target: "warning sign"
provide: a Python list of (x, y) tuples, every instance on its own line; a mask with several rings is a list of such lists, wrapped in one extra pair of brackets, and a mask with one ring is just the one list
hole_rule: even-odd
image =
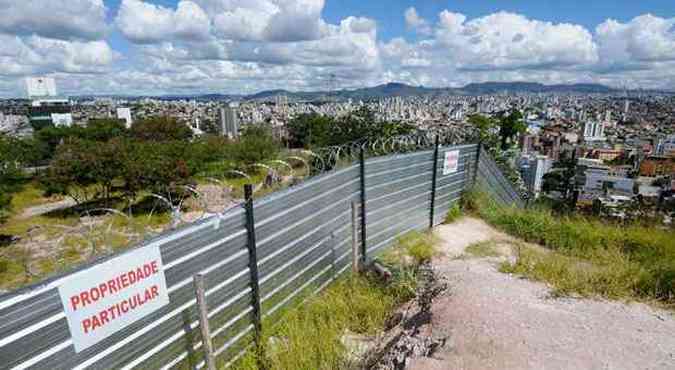
[(75, 274), (58, 288), (67, 319), (75, 350), (78, 353), (166, 305), (169, 301), (159, 247), (146, 247), (125, 254)]
[(445, 153), (443, 169), (443, 175), (447, 175), (458, 172), (459, 151), (449, 151)]

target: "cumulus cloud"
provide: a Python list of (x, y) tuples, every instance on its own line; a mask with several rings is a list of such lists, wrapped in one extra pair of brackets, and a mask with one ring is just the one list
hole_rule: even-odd
[[(240, 88), (249, 89), (255, 86), (266, 88), (264, 84), (283, 85), (291, 80), (293, 85), (326, 89), (328, 76), (335, 75), (346, 83), (361, 83), (377, 73), (380, 65), (379, 49), (377, 43), (377, 25), (374, 20), (363, 17), (347, 17), (338, 24), (329, 24), (320, 17), (325, 4), (323, 0), (194, 0), (193, 4), (201, 10), (210, 23), (211, 28), (203, 31), (208, 35), (200, 38), (184, 38), (164, 29), (177, 22), (176, 17), (183, 1), (174, 10), (138, 0), (125, 0), (115, 22), (126, 37), (135, 43), (138, 59), (134, 71), (155, 82), (147, 86), (159, 86), (173, 81), (182, 88), (188, 88), (187, 75), (192, 80), (202, 78), (201, 86), (207, 88), (214, 82), (223, 84), (226, 77), (228, 88), (241, 85), (229, 83), (233, 75), (224, 71), (241, 73), (241, 77), (251, 79), (250, 84), (245, 84)], [(162, 75), (161, 79), (150, 79), (151, 74)], [(270, 73), (270, 78), (266, 78), (265, 73)]]
[(411, 7), (406, 10), (404, 14), (406, 26), (409, 30), (414, 30), (421, 34), (426, 35), (430, 34), (432, 31), (431, 27), (428, 21), (418, 15), (417, 10), (413, 7)]
[(627, 23), (622, 23), (611, 19), (604, 22), (596, 27), (596, 34), (603, 65), (616, 65), (653, 62), (675, 61), (675, 18), (666, 19), (647, 14), (633, 19)]
[(0, 34), (0, 45), (4, 45), (0, 49), (0, 75), (11, 76), (22, 76), (34, 74), (59, 72), (74, 73), (102, 73), (106, 71), (106, 67), (112, 63), (115, 57), (115, 53), (105, 41), (67, 41), (44, 38), (36, 35), (23, 39), (19, 37)]
[(181, 0), (178, 4), (176, 9), (172, 9), (137, 0), (123, 0), (116, 19), (116, 23), (122, 34), (130, 40), (137, 43), (151, 43), (171, 39), (196, 40), (204, 40), (208, 38), (210, 30), (210, 20), (202, 8), (194, 2), (187, 0)]
[(43, 37), (62, 39), (78, 38), (91, 40), (103, 37), (107, 30), (105, 19), (107, 10), (102, 0), (0, 0), (0, 8), (2, 12), (0, 19), (0, 32), (11, 34), (26, 35), (36, 34)]
[(50, 0), (16, 1), (0, 0), (0, 7), (4, 10), (0, 19), (0, 77), (6, 87), (11, 79), (17, 80), (29, 75), (62, 73), (77, 74), (105, 73), (118, 55), (104, 39), (108, 30), (105, 20), (107, 10), (102, 0)]
[(440, 48), (451, 54), (461, 69), (480, 69), (497, 68), (502, 69), (571, 67), (595, 63), (598, 59), (597, 49), (591, 34), (583, 26), (562, 23), (556, 24), (529, 19), (519, 14), (501, 12), (467, 21), (465, 15), (443, 11), (440, 16), (440, 22), (435, 34)]
[(353, 16), (331, 23), (322, 18), (326, 0), (178, 0), (172, 7), (155, 0), (122, 0), (113, 20), (116, 29), (132, 43), (132, 52), (123, 56), (112, 49), (107, 40), (106, 9), (102, 0), (40, 0), (26, 1), (0, 0), (0, 6), (8, 10), (0, 20), (0, 95), (13, 88), (17, 79), (30, 74), (44, 73), (64, 77), (66, 88), (79, 92), (165, 93), (172, 92), (247, 92), (275, 88), (304, 89), (327, 89), (336, 77), (341, 88), (395, 81), (432, 86), (460, 86), (470, 82), (519, 80), (552, 83), (597, 82), (620, 86), (624, 80), (641, 81), (644, 87), (666, 87), (675, 82), (675, 20), (647, 14), (623, 23), (609, 19), (590, 31), (577, 24), (546, 22), (509, 12), (499, 12), (474, 18), (448, 10), (440, 12), (435, 20), (423, 18), (413, 6), (402, 14), (407, 29), (416, 35), (411, 39), (397, 37), (387, 40), (378, 39), (378, 25), (373, 19)]

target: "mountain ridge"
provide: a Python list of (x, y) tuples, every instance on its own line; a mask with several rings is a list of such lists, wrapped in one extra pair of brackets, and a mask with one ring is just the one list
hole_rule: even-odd
[(561, 93), (610, 93), (620, 91), (600, 84), (585, 83), (581, 84), (561, 84), (547, 85), (535, 82), (495, 82), (473, 83), (468, 84), (463, 87), (455, 88), (448, 87), (442, 88), (436, 88), (420, 86), (414, 86), (398, 82), (391, 82), (375, 86), (347, 90), (325, 91), (306, 91), (294, 92), (282, 89), (261, 91), (255, 94), (243, 96), (243, 100), (256, 100), (285, 95), (290, 99), (305, 100), (316, 100), (320, 98), (363, 99), (402, 96), (465, 95), (474, 95), (491, 94), (503, 92), (528, 93), (550, 93), (554, 92)]

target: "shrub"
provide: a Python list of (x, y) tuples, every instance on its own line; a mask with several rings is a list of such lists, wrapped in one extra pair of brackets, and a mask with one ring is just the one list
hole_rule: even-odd
[[(301, 306), (270, 317), (263, 324), (264, 358), (254, 350), (250, 350), (235, 364), (234, 369), (241, 370), (257, 370), (260, 362), (267, 369), (333, 369), (337, 370), (349, 368), (347, 350), (342, 339), (347, 332), (366, 335), (376, 334), (384, 328), (386, 322), (397, 305), (415, 297), (417, 278), (415, 273), (417, 261), (427, 261), (433, 254), (433, 236), (412, 231), (400, 239), (383, 257), (393, 272), (392, 280), (385, 284), (369, 275), (351, 276), (343, 278), (332, 284), (321, 294), (311, 297)], [(412, 265), (400, 262), (403, 257), (412, 258)]]
[(405, 252), (407, 256), (411, 257), (416, 265), (420, 265), (431, 261), (436, 252), (434, 244), (435, 244), (433, 235), (428, 233), (414, 232), (410, 232), (398, 238), (397, 245), (393, 248), (402, 248)]
[(669, 231), (655, 227), (639, 225), (625, 226), (601, 222), (601, 220), (577, 216), (556, 216), (548, 209), (525, 209), (499, 207), (484, 194), (479, 194), (473, 198), (478, 214), (488, 222), (510, 234), (531, 242), (539, 243), (555, 252), (547, 254), (529, 250), (515, 265), (505, 267), (506, 271), (519, 273), (552, 283), (558, 292), (564, 293), (575, 292), (583, 295), (596, 294), (610, 298), (627, 297), (655, 300), (671, 305), (675, 304), (675, 244)]
[(445, 224), (449, 224), (454, 222), (462, 216), (462, 210), (459, 203), (454, 203), (446, 215), (445, 220)]

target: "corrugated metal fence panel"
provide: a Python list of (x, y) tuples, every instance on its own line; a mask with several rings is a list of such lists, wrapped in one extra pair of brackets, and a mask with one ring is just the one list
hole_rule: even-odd
[(496, 200), (505, 205), (514, 205), (518, 207), (524, 207), (524, 202), (509, 180), (503, 174), (497, 165), (486, 150), (482, 150), (479, 157), (478, 174), (477, 183), (485, 190)]
[[(75, 354), (56, 287), (72, 275), (60, 276), (31, 287), (0, 297), (0, 368), (68, 369), (73, 368), (169, 368), (185, 363), (198, 368), (204, 367), (192, 279), (197, 272), (205, 275), (209, 317), (216, 354), (227, 360), (249, 345), (253, 329), (252, 300), (245, 213), (242, 208), (186, 226), (146, 242), (144, 246), (160, 246), (171, 303), (83, 352)], [(323, 175), (286, 190), (271, 194), (254, 202), (260, 293), (264, 317), (274, 314), (299, 298), (306, 292), (320, 290), (351, 265), (351, 202), (360, 202), (361, 190), (360, 165), (356, 165)], [(434, 150), (367, 159), (365, 167), (367, 226), (367, 248), (369, 253), (375, 253), (408, 231), (427, 229), (429, 225), (434, 159)], [(477, 145), (439, 147), (434, 225), (440, 223), (451, 206), (472, 183), (476, 173), (477, 182), (503, 203), (523, 204), (520, 198), (485, 152), (476, 166)], [(442, 174), (445, 153), (451, 150), (460, 150), (457, 173)], [(359, 212), (357, 228), (361, 225)]]
[[(477, 145), (463, 145), (465, 146), (443, 147), (439, 148), (439, 153), (437, 173), (436, 190), (434, 217), (434, 226), (443, 222), (449, 209), (460, 199), (464, 191), (471, 186), (476, 165)], [(445, 175), (443, 174), (445, 155), (448, 152), (455, 151), (458, 150), (460, 154), (458, 164), (458, 168), (457, 172)]]
[(56, 287), (72, 275), (67, 275), (55, 278), (0, 300), (0, 360), (3, 368), (68, 369), (82, 367), (105, 368), (121, 368), (144, 357), (161, 354), (165, 347), (165, 341), (173, 336), (178, 340), (185, 336), (187, 326), (195, 329), (196, 315), (192, 279), (193, 275), (200, 272), (206, 274), (209, 302), (215, 307), (221, 305), (233, 291), (247, 289), (247, 282), (239, 279), (222, 282), (219, 276), (240, 276), (240, 271), (247, 271), (248, 260), (246, 252), (243, 210), (237, 209), (219, 218), (211, 218), (156, 238), (140, 247), (160, 246), (170, 298), (169, 305), (122, 330), (80, 353), (74, 351)]
[(357, 165), (307, 181), (301, 185), (269, 196), (256, 202), (254, 210), (258, 251), (258, 265), (260, 280), (260, 291), (264, 315), (269, 315), (282, 308), (308, 286), (319, 286), (339, 272), (337, 263), (342, 262), (340, 268), (350, 261), (341, 257), (348, 255), (351, 250), (351, 202), (359, 200), (360, 190), (360, 171)]
[(368, 252), (373, 253), (407, 231), (423, 229), (428, 226), (429, 221), (433, 170), (433, 157), (434, 151), (424, 151), (410, 154), (398, 155), (369, 159), (365, 165), (367, 238), (366, 243)]

